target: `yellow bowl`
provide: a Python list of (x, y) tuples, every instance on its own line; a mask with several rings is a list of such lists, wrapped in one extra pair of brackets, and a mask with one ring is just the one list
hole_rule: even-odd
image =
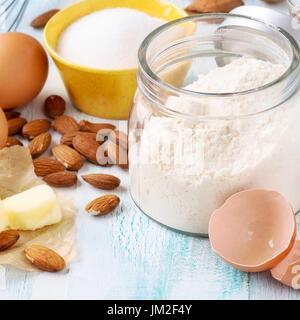
[(84, 112), (99, 117), (113, 119), (127, 119), (132, 103), (137, 86), (137, 78), (136, 80), (137, 69), (111, 70), (96, 69), (82, 66), (69, 62), (57, 54), (56, 49), (57, 41), (62, 31), (70, 24), (74, 21), (83, 16), (102, 9), (118, 7), (125, 7), (135, 9), (146, 13), (154, 17), (164, 19), (168, 22), (186, 16), (186, 13), (181, 9), (163, 0), (86, 0), (70, 6), (57, 13), (47, 24), (44, 31), (44, 42), (47, 49), (59, 70), (73, 105)]

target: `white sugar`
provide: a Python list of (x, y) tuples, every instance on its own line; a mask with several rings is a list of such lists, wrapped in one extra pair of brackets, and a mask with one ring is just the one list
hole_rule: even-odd
[(127, 69), (137, 67), (137, 55), (139, 47), (145, 37), (152, 31), (167, 21), (156, 18), (139, 11), (127, 8), (114, 8), (97, 11), (83, 17), (70, 24), (62, 33), (58, 40), (57, 49), (58, 54), (67, 60), (88, 67), (103, 69)]

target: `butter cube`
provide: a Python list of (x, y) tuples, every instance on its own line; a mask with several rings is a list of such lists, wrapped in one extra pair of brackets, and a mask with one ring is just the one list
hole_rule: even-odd
[(56, 195), (52, 189), (46, 185), (40, 185), (5, 199), (3, 203), (4, 210), (7, 216), (10, 228), (18, 230), (35, 230), (44, 226), (58, 223), (62, 218), (62, 214), (58, 204)]
[(0, 199), (0, 232), (6, 229), (8, 229), (9, 225), (9, 222), (3, 206), (3, 203)]

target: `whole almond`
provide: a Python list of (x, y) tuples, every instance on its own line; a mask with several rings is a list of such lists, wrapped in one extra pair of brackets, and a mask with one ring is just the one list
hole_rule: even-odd
[(114, 125), (107, 123), (93, 123), (85, 120), (81, 120), (79, 124), (80, 126), (80, 130), (82, 131), (98, 133), (99, 130), (106, 129), (115, 130), (116, 127)]
[(44, 107), (45, 114), (49, 117), (55, 119), (60, 116), (64, 114), (66, 106), (66, 104), (65, 100), (61, 97), (57, 95), (51, 95), (45, 100)]
[(18, 240), (20, 236), (18, 232), (14, 230), (5, 230), (7, 231), (2, 231), (0, 234), (0, 251), (3, 251), (8, 249), (14, 245)]
[(73, 186), (77, 181), (77, 175), (73, 172), (65, 171), (61, 171), (63, 172), (59, 172), (48, 175), (43, 178), (44, 181), (49, 185), (56, 187), (66, 187)]
[(34, 160), (33, 162), (35, 174), (38, 176), (46, 176), (53, 173), (63, 171), (67, 168), (62, 164), (58, 160), (46, 157), (43, 158), (39, 158)]
[(47, 23), (56, 13), (60, 11), (59, 9), (52, 9), (40, 15), (33, 20), (30, 25), (35, 28), (43, 28)]
[(202, 13), (212, 13), (223, 12), (227, 13), (234, 9), (235, 8), (244, 4), (242, 0), (194, 0), (194, 2), (189, 5), (186, 9), (188, 11)]
[(128, 149), (128, 135), (123, 132), (118, 130), (113, 130), (109, 136), (109, 140), (110, 140), (114, 143), (121, 146), (125, 151)]
[(23, 127), (27, 122), (28, 121), (24, 118), (20, 118), (16, 117), (18, 118), (13, 118), (8, 120), (7, 122), (8, 126), (8, 135), (11, 136), (15, 135), (16, 134), (20, 133)]
[(127, 153), (123, 148), (118, 145), (117, 145), (112, 142), (111, 142), (107, 144), (106, 148), (106, 152), (108, 156), (111, 161), (110, 163), (118, 165), (121, 168), (126, 170), (127, 168), (128, 170), (128, 158)]
[(7, 120), (8, 120), (19, 117), (20, 116), (20, 112), (12, 111), (6, 111), (4, 112)]
[(45, 119), (37, 119), (39, 120), (34, 120), (29, 122), (23, 126), (22, 131), (22, 133), (25, 138), (30, 139), (30, 140), (39, 135), (48, 131), (51, 127), (51, 123), (49, 120)]
[(65, 260), (58, 254), (54, 251), (46, 247), (37, 245), (30, 245), (32, 246), (26, 248), (25, 251), (26, 258), (34, 265), (38, 268), (44, 271), (53, 272), (55, 272), (63, 270), (66, 266)]
[(64, 115), (57, 117), (54, 122), (54, 128), (59, 132), (62, 134), (65, 134), (69, 132), (75, 131), (79, 131), (80, 129), (80, 127), (76, 120), (69, 116)]
[(9, 137), (7, 138), (6, 147), (11, 147), (16, 145), (23, 146), (23, 143), (19, 140), (17, 138), (11, 137)]
[(82, 178), (88, 183), (97, 188), (103, 189), (106, 190), (112, 190), (116, 188), (120, 185), (120, 179), (112, 175), (104, 174), (90, 174), (88, 175), (83, 175)]
[(51, 135), (48, 133), (42, 133), (34, 138), (28, 145), (28, 147), (33, 158), (34, 157), (39, 156), (45, 152), (47, 150), (51, 143)]
[(52, 152), (55, 158), (64, 165), (67, 169), (75, 171), (79, 170), (83, 165), (84, 164), (84, 160), (78, 152), (70, 147), (66, 145), (57, 145), (52, 148)]
[(82, 136), (88, 138), (86, 139), (91, 139), (96, 141), (96, 135), (95, 133), (85, 132), (76, 131), (72, 131), (72, 132), (67, 133), (61, 137), (60, 143), (63, 144), (70, 146), (73, 146), (73, 138), (77, 135), (75, 134), (79, 134)]
[(97, 198), (89, 203), (86, 207), (86, 211), (93, 215), (97, 216), (101, 216), (109, 213), (112, 211), (119, 205), (120, 201), (119, 197), (113, 194), (108, 194)]
[(89, 161), (95, 164), (99, 164), (97, 160), (97, 153), (100, 146), (100, 144), (95, 140), (88, 138), (87, 138), (80, 134), (77, 134), (73, 139), (73, 147), (82, 155)]

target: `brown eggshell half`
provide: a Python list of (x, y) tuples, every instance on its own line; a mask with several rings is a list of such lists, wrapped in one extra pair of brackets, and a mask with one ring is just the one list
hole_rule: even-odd
[(272, 269), (271, 268), (271, 273), (274, 278), (282, 283), (295, 289), (300, 289), (300, 241), (296, 240), (291, 250), (285, 258), (277, 265)]
[(211, 217), (209, 225), (209, 237), (212, 248), (225, 262), (238, 269), (249, 272), (258, 272), (270, 269), (279, 263), (288, 253), (291, 249), (295, 240), (296, 232), (296, 226), (295, 215), (288, 202), (280, 193), (273, 191), (255, 189), (251, 189), (237, 193), (228, 198), (221, 208), (216, 210)]

